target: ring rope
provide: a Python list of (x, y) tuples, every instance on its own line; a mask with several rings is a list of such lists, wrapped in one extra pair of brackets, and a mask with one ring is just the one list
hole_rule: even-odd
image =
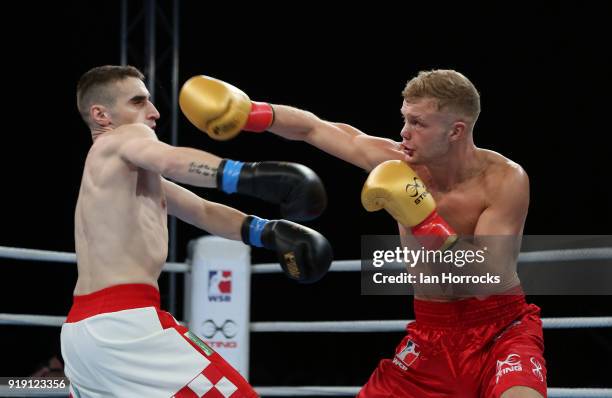
[[(301, 387), (255, 387), (256, 391), (262, 396), (354, 396), (360, 391), (360, 387), (352, 387), (340, 386), (336, 387), (316, 386), (305, 386)], [(548, 398), (598, 397), (601, 398), (608, 398), (612, 397), (612, 389), (598, 388), (547, 388)]]
[[(584, 260), (584, 261), (607, 260), (612, 260), (612, 247), (606, 247), (604, 248), (568, 249), (560, 250), (551, 250), (527, 252), (521, 252), (518, 257), (518, 263), (551, 262), (574, 261)], [(343, 260), (339, 261), (334, 261), (330, 267), (330, 271), (335, 272), (357, 272), (361, 270), (361, 260)], [(256, 264), (251, 267), (251, 272), (256, 274), (273, 273), (283, 272), (278, 263), (263, 263), (261, 264)], [(390, 263), (390, 268), (404, 269), (404, 264), (396, 264)]]
[[(300, 387), (255, 387), (256, 391), (262, 396), (354, 396), (360, 391), (360, 387), (334, 386), (330, 387), (324, 386), (302, 386)], [(612, 398), (612, 389), (600, 388), (547, 388), (548, 398), (564, 398), (585, 397)]]
[[(528, 252), (520, 252), (518, 259), (519, 263), (571, 261), (583, 260), (587, 261), (594, 260), (608, 260), (612, 259), (612, 247), (605, 247), (603, 248), (569, 249), (559, 250), (551, 250)], [(24, 260), (76, 263), (76, 253), (19, 248), (0, 246), (0, 258), (8, 258)], [(352, 272), (361, 270), (361, 260), (340, 260), (333, 262), (330, 271), (341, 272)], [(251, 273), (275, 273), (282, 272), (280, 265), (276, 263), (263, 263), (252, 266)], [(163, 271), (168, 272), (176, 272), (183, 273), (188, 271), (190, 266), (186, 263), (169, 262), (165, 264)]]
[(603, 247), (599, 248), (566, 249), (560, 250), (550, 250), (526, 252), (519, 253), (518, 259), (519, 263), (543, 262), (578, 261), (583, 260), (587, 261), (600, 260), (608, 260), (612, 259), (612, 247)]
[(38, 390), (28, 389), (19, 389), (11, 388), (7, 386), (0, 386), (0, 397), (61, 397), (67, 398), (69, 393), (69, 388), (59, 389), (42, 389)]
[[(267, 387), (253, 387), (261, 397), (272, 396), (355, 396), (361, 388), (357, 386), (303, 386), (289, 387), (291, 386), (279, 387), (275, 386)], [(612, 389), (600, 388), (547, 388), (548, 398), (573, 398), (577, 397), (592, 398), (612, 398)], [(35, 392), (11, 389), (7, 386), (0, 386), (0, 396), (5, 397), (31, 397), (42, 396), (49, 397), (53, 396), (64, 397), (68, 394), (68, 388), (63, 389), (43, 390)]]
[[(310, 322), (255, 322), (251, 323), (250, 328), (252, 332), (401, 332), (405, 331), (406, 325), (413, 320), (357, 320), (355, 321), (332, 321)], [(567, 317), (565, 318), (543, 318), (542, 320), (544, 329), (562, 329), (585, 328), (608, 328), (612, 327), (612, 317)]]
[[(361, 264), (360, 260), (336, 260), (333, 261), (329, 270), (331, 272), (355, 272), (361, 270)], [(251, 273), (258, 274), (278, 273), (283, 272), (282, 269), (278, 263), (262, 263), (260, 264), (254, 264), (251, 268)]]
[[(353, 321), (329, 321), (307, 322), (251, 322), (250, 327), (251, 332), (345, 332), (349, 333), (366, 332), (403, 332), (407, 324), (414, 320), (355, 320)], [(562, 318), (542, 318), (544, 329), (603, 328), (612, 328), (612, 317), (566, 317)], [(66, 316), (56, 316), (25, 314), (14, 314), (0, 313), (0, 325), (41, 326), (52, 326), (59, 327), (64, 323)]]
[[(52, 251), (44, 250), (31, 249), (0, 246), (0, 258), (5, 258), (21, 260), (42, 261), (69, 263), (76, 263), (76, 254), (69, 252)], [(162, 271), (166, 272), (187, 273), (190, 269), (190, 264), (174, 262), (166, 262)]]
[(61, 327), (65, 321), (67, 317), (63, 316), (36, 315), (30, 314), (12, 314), (2, 313), (0, 316), (0, 325), (34, 326), (44, 326)]

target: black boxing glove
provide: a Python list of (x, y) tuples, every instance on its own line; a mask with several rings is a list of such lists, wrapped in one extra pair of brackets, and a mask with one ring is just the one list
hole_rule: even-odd
[(228, 194), (236, 192), (256, 197), (266, 201), (280, 205), (281, 216), (290, 220), (303, 221), (311, 220), (321, 215), (327, 204), (326, 192), (322, 182), (315, 172), (301, 164), (285, 162), (243, 162), (224, 159), (219, 166), (217, 176), (217, 187)]
[(247, 216), (242, 224), (241, 231), (242, 241), (249, 245), (261, 247), (276, 251), (278, 259), (286, 275), (290, 278), (302, 283), (314, 283), (321, 279), (327, 272), (333, 259), (333, 255), (331, 245), (323, 235), (312, 229), (286, 220), (267, 220), (254, 216)]

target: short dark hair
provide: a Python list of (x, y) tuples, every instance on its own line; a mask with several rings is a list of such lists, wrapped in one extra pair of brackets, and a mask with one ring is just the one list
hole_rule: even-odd
[(106, 65), (92, 68), (81, 76), (77, 84), (77, 107), (81, 116), (86, 123), (90, 126), (89, 114), (89, 110), (92, 105), (98, 103), (113, 106), (115, 99), (114, 93), (111, 87), (112, 83), (131, 77), (137, 78), (144, 81), (144, 74), (139, 70), (132, 66)]

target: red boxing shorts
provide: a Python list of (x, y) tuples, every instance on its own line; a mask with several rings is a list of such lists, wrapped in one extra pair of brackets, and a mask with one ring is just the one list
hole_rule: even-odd
[(366, 384), (358, 394), (358, 398), (392, 397), (427, 397), (482, 398), (500, 397), (503, 392), (514, 386), (525, 386), (538, 391), (543, 397), (547, 396), (542, 326), (538, 306), (526, 304), (523, 293), (519, 295), (498, 295), (481, 300), (474, 298), (450, 302), (413, 301), (416, 321), (407, 325), (407, 334), (398, 346), (394, 358), (382, 360)]
[(153, 286), (141, 284), (128, 284), (109, 287), (90, 294), (74, 297), (73, 305), (61, 332), (62, 355), (65, 361), (65, 372), (71, 384), (70, 388), (71, 398), (103, 397), (192, 398), (198, 397), (215, 398), (242, 398), (258, 396), (245, 379), (220, 356), (185, 327), (181, 326), (168, 312), (161, 311), (159, 291)]

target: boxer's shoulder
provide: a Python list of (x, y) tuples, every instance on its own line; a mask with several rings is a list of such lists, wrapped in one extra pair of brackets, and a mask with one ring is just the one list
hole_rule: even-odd
[(478, 155), (482, 160), (482, 170), (480, 174), (486, 187), (494, 189), (501, 184), (523, 184), (528, 183), (528, 179), (527, 174), (521, 165), (501, 154), (490, 150), (482, 149), (478, 149)]
[(524, 169), (516, 162), (494, 151), (484, 150), (479, 149), (479, 156), (483, 158), (482, 164), (483, 169), (480, 179), (480, 187), (486, 207), (498, 205), (504, 208), (520, 209), (521, 212), (527, 208), (529, 200), (529, 179)]

